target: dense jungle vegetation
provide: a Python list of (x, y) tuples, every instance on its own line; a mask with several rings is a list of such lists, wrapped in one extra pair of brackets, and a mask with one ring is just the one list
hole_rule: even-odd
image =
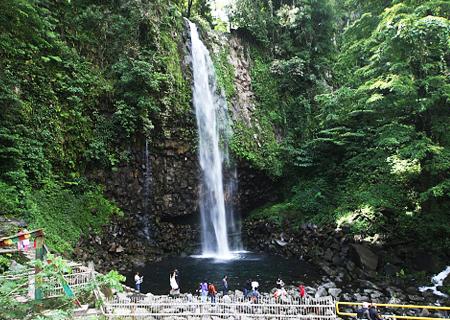
[[(138, 135), (152, 140), (156, 132), (161, 133), (164, 122), (190, 112), (190, 86), (181, 73), (178, 46), (181, 39), (178, 34), (183, 29), (182, 11), (186, 4), (173, 1), (72, 1), (20, 0), (0, 2), (0, 103), (0, 214), (24, 218), (31, 223), (31, 227), (45, 227), (52, 247), (58, 251), (70, 251), (82, 232), (99, 230), (112, 214), (120, 214), (120, 209), (104, 197), (102, 187), (89, 181), (86, 174), (96, 168), (114, 169), (119, 162), (128, 161), (130, 155), (129, 146)], [(195, 3), (191, 12), (202, 9)], [(60, 222), (66, 226), (62, 231)]]
[[(235, 123), (232, 149), (237, 156), (245, 159), (274, 178), (284, 181), (283, 201), (255, 211), (250, 218), (266, 218), (277, 222), (290, 221), (296, 226), (304, 222), (348, 224), (355, 232), (383, 233), (439, 250), (450, 248), (450, 149), (449, 68), (450, 4), (443, 0), (236, 0), (230, 15), (231, 26), (245, 41), (251, 60), (252, 87), (256, 97), (258, 127)], [(80, 234), (88, 230), (97, 231), (114, 214), (121, 214), (121, 210), (104, 196), (102, 188), (88, 179), (92, 169), (111, 169), (130, 158), (130, 144), (141, 136), (151, 140), (171, 133), (165, 130), (168, 123), (183, 125), (182, 121), (191, 111), (190, 83), (181, 68), (183, 16), (188, 16), (207, 28), (223, 29), (224, 23), (212, 18), (210, 2), (206, 0), (100, 1), (5, 0), (0, 4), (0, 215), (23, 217), (34, 226), (46, 226), (50, 243), (57, 251), (70, 251)], [(230, 67), (223, 52), (215, 58), (220, 79), (229, 79)], [(228, 80), (226, 91), (228, 97), (236, 93)], [(63, 234), (54, 221), (65, 224)]]
[[(257, 165), (287, 179), (291, 189), (283, 202), (253, 212), (253, 218), (268, 218), (280, 223), (285, 220), (298, 224), (307, 221), (344, 223), (355, 231), (367, 234), (382, 233), (401, 241), (408, 240), (419, 246), (446, 251), (450, 246), (450, 147), (449, 68), (450, 4), (446, 1), (409, 0), (405, 1), (286, 1), (238, 0), (232, 20), (237, 27), (243, 30), (254, 45), (251, 54), (253, 61), (252, 75), (262, 119), (268, 119), (281, 133), (281, 142), (272, 151), (279, 162), (266, 163), (255, 161)], [(253, 159), (250, 141), (243, 149)]]

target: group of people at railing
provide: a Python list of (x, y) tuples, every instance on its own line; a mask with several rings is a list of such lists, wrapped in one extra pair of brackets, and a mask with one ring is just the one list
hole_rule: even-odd
[[(210, 301), (211, 303), (215, 303), (218, 292), (216, 285), (212, 282), (204, 281), (200, 282), (196, 291), (202, 302)], [(243, 288), (243, 294), (245, 298), (254, 303), (258, 303), (261, 296), (259, 289), (259, 285), (258, 281), (247, 279)], [(170, 292), (170, 296), (175, 297), (179, 296), (180, 292), (179, 277), (179, 273), (177, 269), (175, 269), (169, 274)], [(274, 297), (277, 301), (288, 296), (288, 294), (286, 290), (284, 281), (279, 276), (276, 282), (276, 289), (274, 293)], [(228, 276), (224, 275), (221, 281), (222, 296), (227, 296), (229, 291)], [(139, 293), (141, 290), (141, 286), (144, 277), (138, 272), (134, 276), (135, 288)], [(298, 288), (299, 297), (306, 298), (306, 291), (304, 285), (300, 284)]]

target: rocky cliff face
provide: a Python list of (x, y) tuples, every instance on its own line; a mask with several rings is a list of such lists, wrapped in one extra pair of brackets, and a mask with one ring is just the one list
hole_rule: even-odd
[(195, 213), (197, 209), (198, 178), (198, 164), (193, 141), (166, 139), (149, 146), (148, 161), (145, 157), (144, 141), (137, 141), (132, 148), (132, 160), (119, 166), (114, 172), (95, 172), (94, 177), (107, 187), (107, 194), (129, 213), (142, 214), (146, 211), (144, 197), (145, 186), (146, 164), (150, 165), (151, 177), (148, 182), (148, 212), (152, 215), (162, 219)]
[[(172, 116), (160, 127), (155, 139), (149, 143), (148, 156), (146, 160), (144, 137), (138, 137), (130, 143), (131, 161), (118, 165), (116, 170), (109, 172), (96, 171), (93, 175), (94, 179), (106, 186), (108, 195), (129, 213), (141, 214), (146, 211), (144, 198), (145, 188), (145, 183), (148, 183), (148, 211), (153, 217), (163, 220), (186, 215), (196, 215), (198, 211), (198, 186), (199, 166), (197, 158), (197, 136), (195, 114), (192, 109), (191, 112), (181, 115), (182, 119)], [(249, 70), (249, 58), (245, 52), (245, 48), (237, 36), (226, 37), (215, 34), (207, 36), (212, 46), (212, 50), (225, 46), (229, 47), (229, 62), (235, 70), (234, 84), (236, 91), (229, 103), (232, 111), (232, 117), (249, 123), (255, 109), (254, 96), (251, 90), (251, 80)], [(273, 182), (262, 172), (251, 167), (246, 161), (238, 160), (238, 193), (234, 202), (244, 212), (252, 209), (271, 199), (273, 188)], [(190, 60), (188, 56), (189, 39), (187, 34), (183, 34), (182, 40), (185, 44), (182, 48), (185, 59), (180, 62), (187, 78), (190, 78)], [(146, 164), (150, 164), (151, 180), (145, 181), (147, 169)]]
[[(182, 114), (168, 114), (164, 122), (155, 128), (155, 136), (149, 141), (147, 151), (144, 137), (136, 137), (130, 143), (129, 150), (130, 158), (128, 162), (120, 164), (111, 172), (93, 171), (90, 177), (106, 187), (106, 192), (125, 212), (125, 218), (115, 221), (115, 225), (105, 228), (105, 233), (118, 239), (106, 248), (102, 240), (95, 237), (81, 241), (97, 243), (96, 252), (106, 249), (114, 255), (122, 256), (132, 252), (142, 255), (148, 255), (166, 253), (180, 253), (193, 248), (186, 245), (188, 241), (195, 247), (198, 236), (198, 226), (194, 223), (199, 221), (198, 204), (199, 166), (197, 156), (197, 134), (195, 112), (191, 110)], [(235, 70), (233, 82), (236, 89), (231, 102), (232, 118), (242, 120), (250, 124), (250, 118), (255, 108), (249, 71), (249, 62), (244, 48), (236, 36), (228, 37), (216, 35), (207, 35), (213, 50), (225, 45), (230, 49), (228, 60)], [(239, 212), (245, 213), (272, 199), (273, 182), (262, 172), (253, 168), (245, 161), (237, 159), (238, 189), (233, 202)], [(186, 33), (182, 37), (182, 41), (185, 45), (180, 47), (184, 59), (180, 62), (187, 78), (190, 78), (190, 60), (188, 56), (189, 39)], [(148, 223), (152, 225), (150, 235), (154, 241), (150, 247), (145, 241), (141, 241), (143, 224)], [(163, 250), (151, 250), (147, 247), (164, 248)], [(77, 252), (82, 256), (89, 256), (84, 252)]]

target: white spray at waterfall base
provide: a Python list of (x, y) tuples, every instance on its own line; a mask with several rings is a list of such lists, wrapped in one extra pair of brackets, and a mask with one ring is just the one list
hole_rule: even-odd
[(240, 248), (231, 247), (237, 242), (235, 240), (230, 243), (229, 234), (238, 235), (240, 244), (240, 230), (233, 230), (233, 228), (240, 229), (233, 216), (232, 210), (225, 203), (225, 198), (233, 198), (230, 194), (225, 195), (224, 188), (228, 194), (233, 188), (229, 188), (224, 182), (223, 169), (224, 160), (228, 161), (228, 150), (227, 133), (228, 121), (226, 101), (223, 94), (218, 93), (214, 66), (207, 49), (200, 39), (196, 25), (189, 22), (191, 38), (191, 52), (193, 75), (193, 103), (195, 107), (199, 139), (199, 149), (198, 153), (202, 176), (199, 196), (202, 231), (202, 257), (214, 258), (224, 260), (234, 258), (233, 251)]
[(419, 287), (419, 291), (424, 292), (430, 290), (436, 295), (444, 297), (447, 297), (448, 295), (437, 290), (438, 287), (443, 285), (443, 282), (450, 273), (450, 266), (447, 266), (443, 271), (436, 275), (431, 279), (434, 286), (425, 286)]

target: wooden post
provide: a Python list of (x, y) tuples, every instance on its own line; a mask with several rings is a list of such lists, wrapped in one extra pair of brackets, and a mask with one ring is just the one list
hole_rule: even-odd
[[(35, 267), (35, 300), (42, 300), (43, 298), (42, 281), (42, 277), (38, 274), (42, 271), (39, 267)], [(35, 250), (35, 256), (36, 260), (40, 260), (43, 261), (44, 259), (45, 252), (44, 251), (44, 238), (43, 234), (39, 235), (35, 238), (36, 247)]]

